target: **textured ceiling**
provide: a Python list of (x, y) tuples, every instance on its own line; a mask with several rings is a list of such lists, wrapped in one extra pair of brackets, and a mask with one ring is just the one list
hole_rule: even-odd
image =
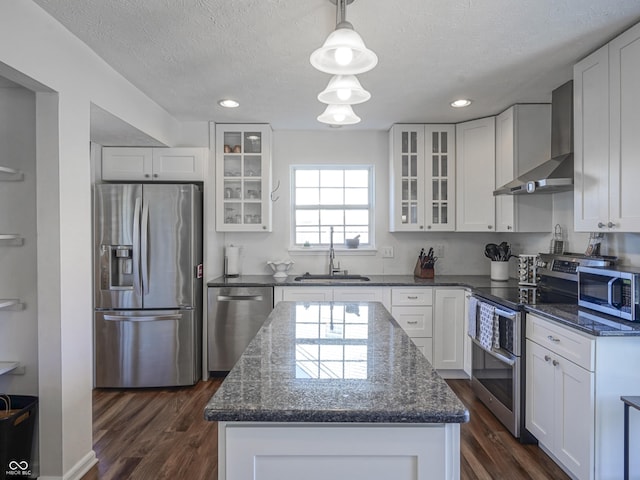
[[(373, 99), (353, 108), (363, 121), (350, 129), (388, 129), (392, 123), (456, 122), (496, 114), (513, 103), (550, 101), (550, 91), (572, 77), (572, 64), (640, 20), (640, 0), (357, 0), (347, 7), (347, 18), (380, 59), (377, 68), (358, 77)], [(179, 120), (227, 122), (268, 122), (276, 129), (326, 129), (316, 118), (325, 108), (315, 98), (331, 77), (310, 67), (309, 56), (335, 27), (335, 6), (328, 0), (34, 0), (124, 76)], [(458, 97), (469, 97), (475, 102), (467, 109), (453, 110), (448, 103)], [(238, 109), (224, 110), (215, 103), (224, 96), (236, 99), (242, 104)]]

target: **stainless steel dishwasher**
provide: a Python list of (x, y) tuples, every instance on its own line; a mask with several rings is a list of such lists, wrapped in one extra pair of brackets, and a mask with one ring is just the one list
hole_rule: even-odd
[(230, 371), (273, 309), (273, 287), (208, 287), (208, 369), (210, 373), (225, 372)]

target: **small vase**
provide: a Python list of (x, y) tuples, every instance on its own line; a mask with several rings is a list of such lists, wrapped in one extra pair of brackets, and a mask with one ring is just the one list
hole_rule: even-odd
[(509, 261), (491, 261), (491, 280), (496, 281), (507, 281), (509, 278)]

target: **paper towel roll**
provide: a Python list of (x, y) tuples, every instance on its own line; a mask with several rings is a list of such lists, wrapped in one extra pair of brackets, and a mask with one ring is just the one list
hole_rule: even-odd
[(225, 257), (226, 273), (225, 271), (226, 276), (238, 276), (240, 273), (240, 247), (228, 246), (226, 249)]

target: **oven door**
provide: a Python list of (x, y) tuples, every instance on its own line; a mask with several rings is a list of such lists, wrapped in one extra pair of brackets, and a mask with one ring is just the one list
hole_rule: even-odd
[(504, 350), (496, 351), (485, 350), (476, 339), (472, 339), (472, 374), (471, 385), (473, 390), (478, 397), (517, 439), (520, 435), (520, 381), (520, 358)]

